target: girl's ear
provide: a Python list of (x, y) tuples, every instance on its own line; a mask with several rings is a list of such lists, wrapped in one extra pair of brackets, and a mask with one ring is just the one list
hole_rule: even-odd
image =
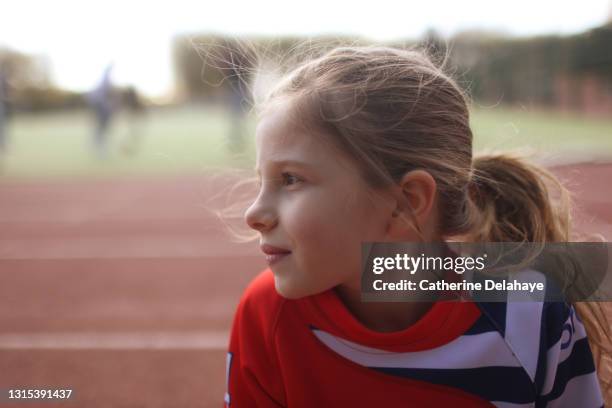
[(412, 240), (419, 241), (423, 238), (423, 234), (433, 230), (435, 226), (434, 213), (433, 209), (436, 200), (437, 184), (431, 174), (424, 170), (414, 170), (405, 174), (398, 184), (395, 196), (396, 200), (396, 205), (389, 218), (388, 230), (387, 232), (390, 239), (397, 240)]

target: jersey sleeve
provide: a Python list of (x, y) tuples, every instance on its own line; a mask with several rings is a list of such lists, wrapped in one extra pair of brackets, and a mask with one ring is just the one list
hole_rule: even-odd
[(586, 408), (595, 407), (600, 407), (604, 405), (599, 383), (585, 328), (573, 305), (559, 302), (549, 304), (544, 317), (546, 321), (545, 340), (546, 344), (545, 371), (544, 381), (540, 391), (540, 406), (553, 407), (582, 407)]
[(235, 315), (233, 323), (226, 363), (226, 390), (223, 403), (226, 408), (239, 407), (260, 407), (265, 408), (282, 407), (284, 399), (281, 376), (279, 370), (275, 353), (271, 343), (273, 339), (275, 317), (279, 310), (274, 298), (277, 293), (269, 294), (269, 289), (264, 286), (260, 276), (247, 289), (240, 302)]

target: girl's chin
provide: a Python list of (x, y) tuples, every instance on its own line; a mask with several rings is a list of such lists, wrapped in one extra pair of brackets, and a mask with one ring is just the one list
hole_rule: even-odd
[(297, 284), (293, 282), (287, 282), (287, 280), (279, 277), (275, 275), (275, 288), (278, 294), (284, 298), (293, 300), (302, 298), (308, 296), (323, 292), (323, 290), (318, 290), (315, 288), (306, 288), (302, 285)]
[(294, 287), (286, 282), (282, 282), (282, 280), (275, 276), (275, 288), (278, 294), (283, 297), (287, 299), (298, 299), (304, 296), (299, 289)]

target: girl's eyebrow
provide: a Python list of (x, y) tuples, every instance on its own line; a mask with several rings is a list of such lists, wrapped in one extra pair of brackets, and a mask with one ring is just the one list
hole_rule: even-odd
[[(271, 161), (267, 162), (274, 166), (292, 165), (307, 168), (311, 168), (312, 166), (308, 163), (302, 161), (294, 160), (281, 160), (277, 161)], [(257, 166), (253, 169), (258, 175), (260, 171)]]

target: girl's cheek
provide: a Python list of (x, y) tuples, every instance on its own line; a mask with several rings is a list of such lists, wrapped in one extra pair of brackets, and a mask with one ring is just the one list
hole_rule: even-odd
[(317, 228), (317, 222), (316, 211), (313, 211), (309, 206), (296, 203), (293, 204), (298, 204), (292, 206), (285, 211), (283, 219), (284, 223), (284, 230), (296, 240), (302, 240), (312, 234), (312, 231)]
[(350, 235), (350, 224), (345, 217), (350, 216), (351, 209), (347, 209), (343, 202), (342, 198), (338, 199), (334, 192), (321, 194), (313, 189), (310, 194), (305, 194), (296, 198), (286, 207), (284, 223), (289, 233), (299, 240), (306, 240), (312, 242), (318, 242), (334, 240), (341, 236)]

